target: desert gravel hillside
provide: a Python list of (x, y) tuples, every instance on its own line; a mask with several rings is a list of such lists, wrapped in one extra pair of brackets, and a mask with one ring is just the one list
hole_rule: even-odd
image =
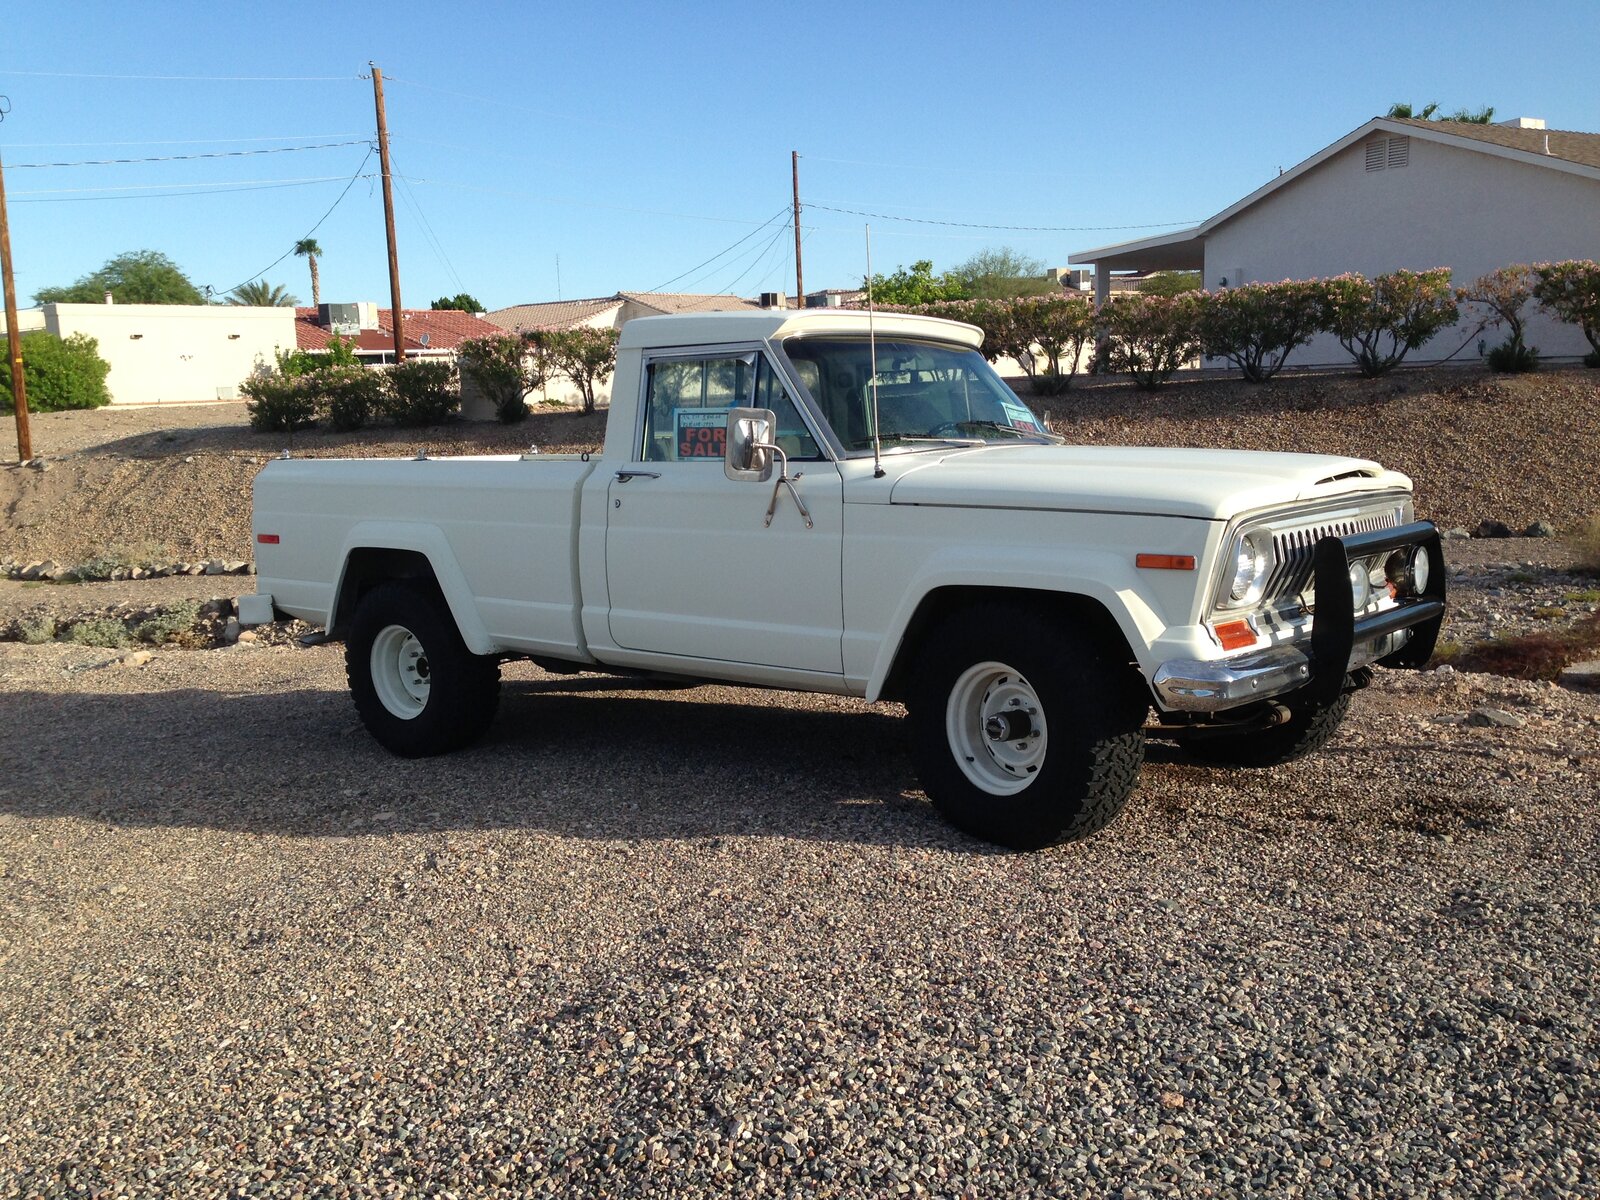
[[(1405, 372), (1372, 382), (1345, 375), (1292, 376), (1256, 388), (1230, 379), (1181, 382), (1151, 396), (1120, 382), (1081, 380), (1071, 393), (1042, 405), (1065, 437), (1082, 443), (1171, 445), (1327, 452), (1375, 458), (1414, 477), (1420, 512), (1447, 528), (1496, 519), (1519, 531), (1538, 519), (1565, 529), (1600, 508), (1594, 470), (1600, 455), (1600, 372), (1573, 369), (1508, 379), (1467, 368)], [(431, 453), (520, 452), (533, 444), (548, 452), (596, 449), (603, 439), (604, 417), (541, 411), (520, 427), (458, 423), (428, 431), (384, 429), (344, 435), (311, 430), (289, 437), (250, 431), (242, 404), (46, 415), (34, 418), (34, 444), (49, 470), (0, 468), (0, 559), (80, 561), (109, 550), (135, 557), (248, 558), (248, 488), (261, 464), (290, 445), (295, 453), (320, 456)]]

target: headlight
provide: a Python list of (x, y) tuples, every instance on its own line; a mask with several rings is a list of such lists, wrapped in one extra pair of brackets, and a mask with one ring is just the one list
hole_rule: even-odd
[(1385, 562), (1384, 572), (1396, 595), (1421, 595), (1426, 591), (1430, 577), (1431, 565), (1427, 549), (1419, 546), (1408, 550), (1398, 550), (1392, 553)]
[(1248, 600), (1263, 581), (1266, 568), (1266, 555), (1263, 545), (1264, 539), (1261, 535), (1250, 533), (1240, 538), (1235, 547), (1233, 572), (1228, 591), (1229, 600), (1237, 604)]

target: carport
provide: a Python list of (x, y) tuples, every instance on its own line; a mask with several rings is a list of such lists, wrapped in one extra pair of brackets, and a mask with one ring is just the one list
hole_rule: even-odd
[(1131, 241), (1117, 243), (1073, 254), (1068, 258), (1071, 265), (1091, 264), (1094, 269), (1094, 296), (1097, 307), (1104, 304), (1110, 296), (1111, 273), (1116, 272), (1203, 271), (1205, 241), (1201, 225), (1184, 230)]

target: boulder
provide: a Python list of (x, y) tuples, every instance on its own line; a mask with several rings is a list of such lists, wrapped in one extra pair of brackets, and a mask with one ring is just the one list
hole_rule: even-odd
[(1557, 681), (1560, 686), (1577, 691), (1600, 692), (1600, 659), (1571, 664), (1562, 670)]
[(1488, 519), (1483, 519), (1473, 531), (1472, 536), (1476, 538), (1507, 538), (1513, 536), (1512, 531), (1509, 526), (1502, 522)]

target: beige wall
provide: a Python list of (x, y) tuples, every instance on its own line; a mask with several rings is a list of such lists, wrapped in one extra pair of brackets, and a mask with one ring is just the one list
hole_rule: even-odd
[[(1407, 166), (1367, 172), (1364, 142), (1358, 142), (1206, 235), (1204, 287), (1215, 290), (1225, 275), (1231, 284), (1325, 277), (1353, 271), (1370, 276), (1398, 269), (1452, 268), (1454, 284), (1463, 287), (1488, 271), (1510, 264), (1600, 257), (1600, 181), (1412, 136)], [(1527, 340), (1547, 357), (1577, 356), (1590, 350), (1580, 330), (1543, 315), (1530, 302)], [(1481, 309), (1463, 305), (1462, 320), (1408, 356), (1408, 362), (1442, 358), (1459, 348), (1479, 322)], [(1300, 365), (1349, 363), (1336, 339), (1324, 334), (1289, 359)], [(1451, 362), (1476, 361), (1476, 337)], [(1492, 346), (1505, 338), (1505, 330), (1492, 328), (1479, 335)]]
[(113, 404), (143, 404), (237, 399), (237, 385), (249, 376), (259, 362), (271, 366), (276, 352), (295, 348), (294, 309), (237, 306), (45, 304), (46, 328), (61, 337), (80, 332), (97, 339), (100, 356), (111, 366), (107, 381)]

